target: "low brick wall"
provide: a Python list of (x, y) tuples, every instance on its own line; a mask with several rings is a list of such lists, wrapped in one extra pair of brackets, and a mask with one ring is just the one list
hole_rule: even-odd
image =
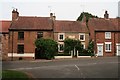
[(72, 56), (55, 56), (55, 59), (63, 59), (68, 58), (72, 58)]
[(77, 58), (91, 58), (91, 56), (77, 56)]

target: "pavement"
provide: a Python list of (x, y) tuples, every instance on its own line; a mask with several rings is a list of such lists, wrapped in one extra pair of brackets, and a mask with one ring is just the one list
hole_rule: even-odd
[(23, 71), (32, 75), (34, 79), (35, 78), (117, 78), (119, 77), (118, 72), (118, 66), (119, 62), (118, 61), (118, 57), (99, 57), (95, 58), (82, 58), (66, 59), (49, 60), (43, 60), (27, 61), (4, 61), (2, 62), (2, 66), (3, 70), (9, 69), (10, 70), (14, 70)]

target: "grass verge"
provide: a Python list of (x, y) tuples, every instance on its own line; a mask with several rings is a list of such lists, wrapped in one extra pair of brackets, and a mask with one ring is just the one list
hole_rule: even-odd
[(3, 70), (2, 73), (2, 80), (30, 80), (29, 76), (23, 72), (11, 70)]

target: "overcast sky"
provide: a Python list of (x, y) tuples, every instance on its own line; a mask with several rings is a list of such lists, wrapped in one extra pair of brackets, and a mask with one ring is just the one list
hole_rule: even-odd
[(107, 10), (111, 18), (116, 18), (118, 15), (118, 4), (119, 0), (96, 0), (98, 1), (94, 0), (83, 0), (85, 1), (81, 0), (1, 0), (0, 3), (0, 20), (11, 20), (12, 14), (12, 10), (13, 8), (17, 8), (19, 12), (19, 15), (22, 16), (33, 16), (44, 17), (48, 17), (50, 12), (56, 13), (55, 14), (57, 19), (62, 20), (76, 20), (80, 14), (80, 13), (84, 11), (84, 12), (88, 12), (94, 15), (97, 15), (99, 17), (103, 17), (105, 9), (106, 10)]

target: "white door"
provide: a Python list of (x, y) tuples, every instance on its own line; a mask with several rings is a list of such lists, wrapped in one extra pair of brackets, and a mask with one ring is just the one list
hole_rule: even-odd
[(97, 45), (97, 56), (103, 56), (103, 45)]
[(117, 51), (116, 55), (119, 56), (120, 56), (120, 44), (116, 44), (116, 49), (117, 47), (116, 51), (117, 49), (116, 53)]

